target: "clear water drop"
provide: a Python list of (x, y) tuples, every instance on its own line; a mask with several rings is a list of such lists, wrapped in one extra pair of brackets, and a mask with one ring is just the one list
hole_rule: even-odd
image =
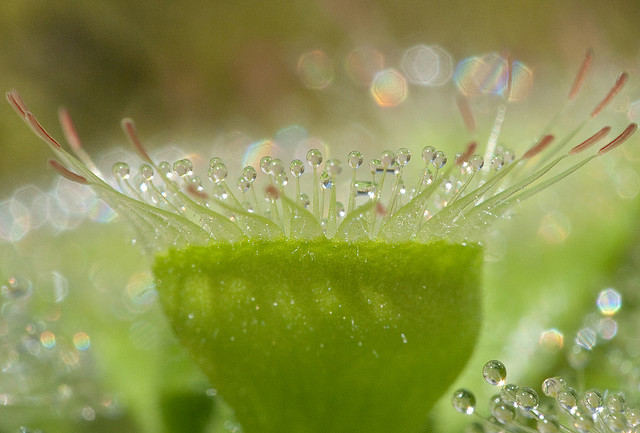
[(222, 162), (218, 162), (217, 164), (211, 165), (208, 172), (209, 179), (213, 182), (217, 184), (225, 181), (226, 177), (227, 177), (228, 173), (227, 167)]
[(432, 162), (435, 157), (436, 153), (436, 149), (432, 146), (427, 146), (423, 148), (422, 153), (422, 157), (424, 162), (428, 164)]
[(302, 206), (306, 209), (308, 209), (310, 206), (310, 200), (307, 194), (305, 193), (301, 193), (299, 197), (299, 201)]
[(526, 411), (531, 411), (537, 408), (539, 403), (539, 399), (537, 394), (532, 388), (526, 387), (522, 387), (517, 390), (516, 396), (516, 402), (520, 408)]
[(270, 174), (274, 176), (278, 176), (284, 174), (285, 172), (284, 163), (279, 159), (272, 159), (269, 163), (268, 170), (268, 174)]
[(411, 158), (411, 152), (406, 148), (402, 148), (397, 151), (396, 156), (396, 160), (398, 164), (402, 167), (406, 166), (409, 162)]
[(308, 164), (315, 168), (319, 166), (322, 163), (323, 159), (322, 153), (317, 149), (313, 149), (309, 150), (306, 156)]
[(502, 424), (508, 424), (512, 422), (515, 418), (515, 409), (512, 405), (500, 400), (493, 402), (491, 406), (491, 412), (498, 422)]
[(139, 171), (140, 175), (143, 179), (147, 181), (147, 182), (152, 180), (154, 176), (154, 170), (152, 166), (149, 164), (145, 163), (140, 166)]
[(260, 161), (259, 165), (264, 174), (269, 174), (270, 164), (270, 163), (272, 159), (270, 156), (264, 156)]
[(242, 175), (238, 180), (237, 185), (238, 189), (242, 192), (245, 192), (249, 190), (251, 186), (251, 182), (248, 182)]
[(504, 163), (504, 159), (503, 156), (498, 154), (499, 155), (493, 155), (490, 162), (490, 168), (494, 170), (498, 170), (503, 167)]
[(253, 183), (257, 177), (257, 173), (254, 167), (250, 166), (247, 166), (243, 168), (242, 176), (246, 182)]
[(336, 213), (339, 219), (340, 218), (344, 218), (346, 215), (346, 211), (344, 206), (342, 202), (338, 201), (336, 203)]
[(323, 171), (320, 177), (320, 181), (321, 187), (325, 190), (329, 189), (332, 187), (332, 183), (333, 183), (332, 179), (328, 172), (326, 171), (327, 170)]
[(478, 154), (476, 154), (471, 157), (468, 162), (468, 166), (469, 166), (471, 171), (476, 172), (482, 169), (484, 165), (484, 160), (482, 156)]
[(551, 377), (544, 380), (541, 387), (544, 394), (549, 397), (556, 398), (559, 391), (563, 389), (565, 385), (564, 379), (559, 377)]
[(582, 399), (582, 403), (587, 410), (592, 413), (600, 412), (602, 410), (603, 400), (603, 396), (598, 390), (592, 389), (585, 392), (585, 394)]
[(129, 179), (130, 175), (130, 168), (128, 164), (124, 162), (115, 162), (112, 167), (112, 171), (114, 175), (115, 176), (122, 180)]
[(348, 162), (349, 166), (353, 169), (356, 169), (360, 167), (363, 163), (364, 159), (362, 154), (358, 151), (351, 151), (348, 156)]
[(484, 379), (491, 385), (496, 386), (500, 386), (504, 385), (506, 379), (507, 373), (506, 368), (503, 363), (498, 360), (491, 360), (486, 363), (483, 367), (482, 372)]
[(506, 384), (501, 388), (500, 393), (500, 399), (504, 402), (509, 404), (515, 407), (517, 404), (517, 399), (519, 388), (516, 384)]
[(473, 393), (466, 389), (457, 389), (453, 394), (451, 402), (453, 407), (459, 412), (467, 415), (471, 415), (475, 410), (476, 401), (475, 397)]
[(193, 174), (193, 165), (189, 159), (182, 159), (177, 161), (173, 165), (173, 170), (177, 175), (181, 177), (190, 176)]
[(566, 386), (559, 391), (556, 396), (556, 400), (560, 406), (562, 408), (571, 414), (575, 413), (577, 409), (578, 398), (575, 390), (570, 387)]
[(394, 164), (395, 160), (395, 153), (390, 150), (386, 150), (382, 152), (380, 159), (381, 164), (384, 169), (389, 169)]
[(290, 171), (292, 175), (296, 178), (299, 178), (304, 172), (304, 164), (301, 160), (297, 159), (295, 159), (291, 161), (290, 166)]
[(611, 413), (622, 413), (626, 408), (626, 400), (623, 394), (618, 392), (614, 392), (610, 393), (607, 393), (605, 397), (604, 407)]
[(173, 175), (172, 171), (172, 167), (170, 163), (166, 161), (163, 161), (158, 164), (158, 169), (164, 179), (171, 179)]
[(442, 168), (446, 163), (447, 161), (447, 157), (445, 153), (441, 151), (437, 151), (435, 155), (433, 161), (432, 159), (432, 164), (438, 169)]
[(370, 162), (370, 170), (372, 174), (380, 173), (384, 171), (381, 161), (378, 159), (372, 159)]

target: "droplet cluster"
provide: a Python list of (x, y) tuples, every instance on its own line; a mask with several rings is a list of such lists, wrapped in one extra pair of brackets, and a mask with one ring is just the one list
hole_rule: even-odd
[(477, 412), (475, 395), (467, 389), (457, 389), (452, 396), (452, 405), (458, 412), (468, 415), (473, 415), (478, 420), (469, 427), (469, 431), (478, 432), (529, 432), (550, 433), (565, 432), (592, 433), (633, 432), (640, 431), (640, 408), (630, 405), (622, 393), (592, 389), (580, 392), (572, 387), (561, 377), (550, 377), (544, 380), (539, 388), (543, 398), (532, 388), (506, 383), (507, 371), (503, 363), (497, 360), (491, 360), (484, 365), (482, 372), (487, 383), (497, 388), (495, 395), (489, 399), (489, 408), (490, 416), (483, 416)]

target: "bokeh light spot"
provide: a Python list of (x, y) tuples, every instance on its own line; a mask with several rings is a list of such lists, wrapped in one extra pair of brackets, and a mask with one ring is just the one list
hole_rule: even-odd
[(547, 330), (543, 331), (540, 336), (539, 341), (540, 346), (545, 350), (552, 353), (558, 352), (563, 347), (564, 343), (564, 338), (562, 333), (553, 327), (552, 329)]
[(259, 171), (260, 169), (260, 161), (263, 157), (268, 156), (272, 156), (278, 149), (277, 145), (273, 141), (269, 140), (258, 140), (260, 141), (253, 142), (247, 149), (244, 154), (242, 161), (242, 166), (251, 166), (255, 169)]
[(378, 105), (385, 107), (394, 107), (399, 105), (406, 99), (408, 91), (407, 82), (406, 78), (401, 73), (394, 69), (388, 69), (378, 73), (375, 77), (371, 85), (371, 93)]
[(622, 302), (622, 298), (620, 294), (615, 289), (611, 288), (607, 288), (599, 293), (597, 300), (597, 304), (598, 308), (603, 315), (607, 316), (611, 316), (617, 313), (621, 306)]
[(377, 50), (367, 47), (361, 47), (355, 49), (348, 54), (346, 61), (346, 69), (349, 76), (355, 83), (369, 87), (376, 74), (384, 68), (384, 56)]
[(333, 63), (329, 57), (321, 50), (315, 50), (304, 54), (298, 59), (298, 74), (304, 86), (311, 89), (320, 90), (327, 88), (333, 80), (334, 76), (334, 70)]
[(74, 345), (77, 349), (81, 351), (85, 351), (89, 349), (90, 345), (90, 339), (89, 335), (84, 332), (79, 332), (74, 335), (73, 340)]
[(575, 341), (577, 345), (583, 348), (588, 350), (592, 350), (595, 346), (597, 341), (596, 339), (597, 335), (593, 329), (587, 327), (579, 330), (577, 333)]
[(459, 62), (454, 73), (454, 81), (460, 92), (466, 96), (477, 96), (481, 94), (492, 94), (503, 95), (509, 84), (509, 65), (507, 59), (496, 53), (491, 53), (481, 56), (474, 56), (466, 58)]
[(602, 319), (599, 323), (598, 327), (598, 331), (601, 337), (606, 340), (610, 340), (614, 338), (617, 333), (618, 325), (616, 321), (609, 317), (607, 317)]
[(532, 70), (523, 63), (519, 61), (513, 61), (511, 67), (511, 78), (510, 91), (508, 96), (510, 101), (521, 101), (527, 98), (533, 89), (534, 75)]
[(43, 346), (49, 349), (55, 347), (56, 343), (56, 339), (55, 334), (49, 331), (44, 331), (40, 336), (40, 340)]
[(408, 80), (414, 84), (422, 86), (440, 86), (446, 83), (452, 75), (453, 68), (451, 55), (441, 47), (435, 46), (418, 45), (410, 48), (405, 51), (402, 62), (404, 71)]

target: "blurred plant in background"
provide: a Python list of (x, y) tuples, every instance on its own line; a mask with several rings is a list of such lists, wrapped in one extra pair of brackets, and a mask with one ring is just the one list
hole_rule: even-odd
[[(592, 46), (597, 56), (581, 102), (559, 127), (568, 131), (586, 117), (622, 69), (630, 73), (629, 85), (601, 120), (615, 129), (639, 117), (640, 33), (634, 19), (640, 12), (637, 2), (540, 2), (525, 5), (491, 0), (471, 7), (468, 2), (341, 2), (329, 0), (231, 4), (148, 2), (7, 2), (0, 7), (2, 24), (0, 79), (6, 89), (19, 88), (45, 125), (54, 125), (57, 105), (64, 105), (73, 115), (88, 152), (102, 155), (102, 170), (130, 155), (112, 143), (121, 143), (116, 121), (130, 115), (151, 138), (149, 146), (175, 160), (193, 151), (207, 158), (219, 152), (230, 167), (260, 156), (257, 150), (310, 140), (340, 157), (356, 147), (372, 158), (383, 149), (406, 146), (416, 151), (429, 144), (457, 151), (470, 137), (453, 101), (476, 57), (508, 46), (522, 63), (521, 100), (509, 104), (499, 142), (521, 151), (542, 130), (566, 94), (585, 49)], [(111, 222), (114, 214), (82, 188), (56, 177), (44, 168), (48, 150), (38, 145), (7, 105), (0, 109), (0, 168), (3, 180), (0, 213), (2, 300), (0, 363), (0, 431), (19, 431), (20, 426), (45, 431), (235, 431), (239, 428), (210, 385), (175, 342), (157, 303), (148, 257), (143, 259), (125, 229)], [(602, 289), (613, 286), (620, 294), (630, 324), (637, 307), (637, 196), (640, 186), (637, 143), (631, 143), (619, 155), (592, 163), (576, 178), (516, 209), (516, 221), (501, 222), (486, 246), (485, 321), (481, 341), (458, 385), (473, 388), (479, 401), (487, 401), (491, 392), (476, 373), (489, 358), (504, 361), (514, 382), (534, 387), (547, 377), (572, 374), (564, 351)], [(638, 388), (620, 370), (636, 371), (638, 362), (633, 327), (620, 323), (620, 346), (595, 347), (589, 363), (578, 367), (581, 387), (624, 388), (628, 399), (638, 401)], [(471, 97), (479, 137), (488, 138), (504, 99), (487, 89)], [(467, 420), (454, 412), (448, 394), (430, 415), (430, 431), (462, 431)], [(440, 61), (437, 70), (424, 69), (434, 55)]]

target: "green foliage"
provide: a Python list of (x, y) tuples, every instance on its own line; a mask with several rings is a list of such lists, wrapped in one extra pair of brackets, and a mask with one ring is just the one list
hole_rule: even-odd
[(418, 432), (431, 406), (459, 374), (473, 350), (480, 327), (481, 248), (474, 245), (363, 242), (354, 244), (324, 240), (224, 243), (173, 250), (157, 258), (154, 269), (161, 302), (178, 337), (234, 411), (246, 432)]

